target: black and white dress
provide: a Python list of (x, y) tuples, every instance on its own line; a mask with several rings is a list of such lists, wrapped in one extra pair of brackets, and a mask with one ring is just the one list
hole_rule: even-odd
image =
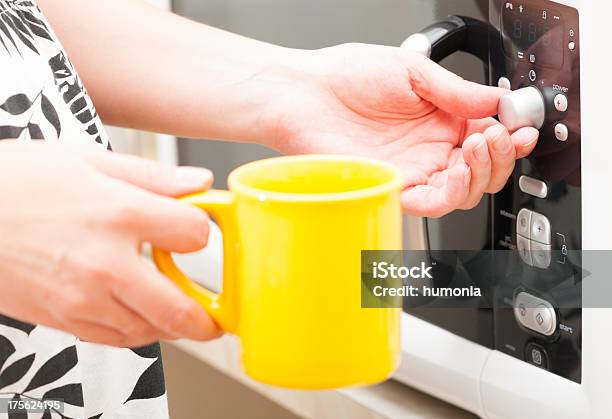
[[(20, 400), (61, 399), (65, 401), (63, 414), (55, 411), (0, 413), (0, 418), (17, 419), (93, 418), (110, 419), (151, 419), (168, 418), (167, 404), (159, 344), (136, 349), (119, 349), (83, 342), (71, 335), (49, 328), (24, 323), (2, 315), (0, 306), (0, 398)], [(0, 0), (0, 139), (38, 140), (80, 143), (90, 143), (94, 146), (110, 149), (109, 141), (91, 100), (61, 45), (35, 2), (26, 0)]]

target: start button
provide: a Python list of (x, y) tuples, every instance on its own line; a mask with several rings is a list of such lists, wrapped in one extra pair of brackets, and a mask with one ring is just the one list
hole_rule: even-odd
[(526, 292), (522, 291), (515, 296), (514, 303), (514, 312), (517, 322), (527, 329), (546, 336), (550, 336), (554, 334), (557, 328), (557, 318), (555, 310), (549, 302)]

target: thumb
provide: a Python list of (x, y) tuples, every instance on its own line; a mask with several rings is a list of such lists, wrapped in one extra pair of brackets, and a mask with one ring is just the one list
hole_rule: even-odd
[(416, 94), (449, 114), (470, 119), (479, 119), (497, 115), (499, 99), (509, 92), (501, 88), (486, 86), (465, 80), (420, 54), (410, 53), (409, 71), (410, 82), (413, 90)]
[(102, 150), (95, 150), (88, 147), (80, 150), (82, 157), (97, 169), (108, 176), (115, 178), (160, 195), (175, 197), (208, 189), (213, 184), (213, 173), (207, 169), (194, 167), (177, 167), (134, 156), (117, 154)]

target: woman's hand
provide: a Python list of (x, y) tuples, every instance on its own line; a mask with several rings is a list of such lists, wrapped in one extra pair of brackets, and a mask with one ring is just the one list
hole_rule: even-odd
[[(532, 128), (510, 133), (492, 119), (504, 90), (466, 82), (420, 55), (399, 48), (359, 44), (349, 44), (312, 51), (284, 48), (246, 38), (190, 21), (153, 8), (141, 1), (111, 0), (96, 2), (38, 0), (80, 71), (102, 117), (107, 123), (196, 138), (216, 138), (262, 143), (286, 153), (337, 153), (366, 155), (393, 163), (404, 170), (407, 184), (402, 196), (405, 211), (414, 215), (441, 216), (455, 209), (475, 207), (485, 192), (496, 192), (505, 184), (516, 159), (529, 154), (535, 146), (538, 133)], [(99, 62), (121, 62), (119, 66), (100, 66)], [(118, 100), (115, 86), (121, 86), (123, 94)], [(165, 51), (165, 60), (159, 60), (159, 50)], [(89, 53), (93, 44), (97, 45), (96, 54)], [(88, 22), (87, 30), (83, 31), (82, 22)]]
[(142, 243), (148, 242), (167, 251), (186, 252), (198, 250), (206, 244), (208, 233), (208, 219), (204, 212), (168, 197), (206, 189), (212, 184), (212, 174), (205, 169), (171, 167), (132, 157), (117, 155), (89, 148), (43, 144), (22, 144), (2, 142), (0, 146), (0, 192), (3, 203), (0, 210), (0, 313), (25, 321), (64, 330), (88, 341), (119, 346), (139, 346), (156, 340), (178, 338), (209, 339), (219, 335), (219, 330), (203, 310), (141, 256)]
[[(528, 155), (536, 145), (539, 131), (527, 127), (511, 134), (491, 116), (496, 114), (499, 100), (507, 91), (465, 81), (418, 54), (392, 47), (356, 44), (347, 44), (311, 52), (292, 71), (282, 70), (295, 82), (282, 84), (282, 92), (271, 88), (270, 103), (266, 115), (273, 132), (271, 145), (285, 153), (335, 153), (364, 155), (393, 163), (402, 169), (406, 177), (406, 187), (401, 196), (406, 213), (423, 216), (438, 217), (456, 209), (469, 209), (478, 204), (485, 192), (494, 193), (504, 186), (514, 167), (515, 159)], [(271, 78), (264, 73), (260, 79)]]

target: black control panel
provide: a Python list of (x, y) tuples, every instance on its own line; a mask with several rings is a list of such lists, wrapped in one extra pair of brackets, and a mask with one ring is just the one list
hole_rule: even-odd
[[(491, 0), (489, 41), (490, 83), (514, 90), (536, 88), (543, 106), (539, 143), (530, 156), (519, 161), (512, 177), (504, 189), (493, 197), (491, 207), (493, 227), (493, 249), (510, 250), (504, 268), (495, 273), (494, 300), (494, 348), (512, 356), (576, 382), (581, 382), (581, 295), (580, 291), (581, 205), (580, 55), (579, 18), (577, 10), (551, 1), (513, 1)], [(517, 96), (516, 109), (536, 109), (523, 101), (538, 101), (536, 90), (527, 90), (531, 95)]]
[(500, 101), (499, 120), (511, 129), (528, 126), (539, 129), (540, 137), (534, 151), (529, 156), (518, 161), (512, 176), (501, 192), (484, 198), (478, 207), (468, 212), (457, 212), (438, 220), (426, 220), (423, 226), (430, 261), (436, 264), (436, 286), (465, 288), (474, 285), (484, 293), (478, 298), (421, 300), (409, 297), (404, 300), (405, 311), (483, 346), (498, 350), (532, 365), (575, 382), (581, 383), (581, 343), (582, 321), (581, 280), (582, 218), (581, 201), (580, 56), (579, 16), (576, 9), (549, 0), (489, 0), (489, 22), (462, 16), (451, 16), (424, 29), (416, 45), (421, 45), (424, 36), (431, 45), (431, 59), (438, 62), (454, 52), (460, 51), (473, 55), (484, 63), (489, 83), (513, 90)]

